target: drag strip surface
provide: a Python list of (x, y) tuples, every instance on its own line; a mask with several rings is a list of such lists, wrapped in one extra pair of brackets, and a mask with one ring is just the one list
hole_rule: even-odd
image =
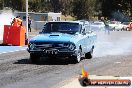
[[(65, 59), (56, 59), (55, 57), (53, 58), (48, 59), (44, 58), (43, 59), (42, 63), (38, 64), (32, 64), (29, 59), (29, 54), (26, 50), (14, 52), (2, 54), (0, 54), (0, 87), (3, 88), (55, 88), (56, 85), (60, 82), (75, 76), (77, 76), (81, 73), (81, 69), (83, 65), (86, 71), (88, 71), (90, 75), (101, 75), (120, 76), (132, 76), (132, 69), (131, 71), (132, 63), (132, 54), (131, 50), (128, 55), (126, 52), (113, 54), (108, 52), (109, 53), (104, 52), (107, 50), (106, 48), (113, 50), (112, 49), (111, 47), (114, 47), (115, 50), (116, 48), (117, 47), (112, 45), (114, 44), (119, 46), (123, 46), (124, 45), (119, 45), (118, 41), (122, 40), (122, 39), (126, 40), (132, 34), (130, 31), (129, 33), (125, 32), (114, 32), (109, 35), (105, 35), (104, 33), (99, 33), (100, 36), (99, 39), (101, 42), (98, 41), (101, 47), (97, 46), (94, 53), (94, 57), (91, 59), (87, 59), (83, 60), (78, 64), (71, 64), (73, 63), (69, 60)], [(129, 44), (130, 43), (126, 41), (122, 44), (128, 43), (125, 46), (128, 46)], [(131, 48), (130, 45), (128, 50), (126, 47), (124, 50), (129, 51)], [(119, 52), (122, 48), (118, 47), (117, 50)], [(101, 38), (102, 36), (103, 38), (103, 39)], [(121, 37), (116, 37), (119, 36)], [(110, 46), (109, 44), (110, 42)]]

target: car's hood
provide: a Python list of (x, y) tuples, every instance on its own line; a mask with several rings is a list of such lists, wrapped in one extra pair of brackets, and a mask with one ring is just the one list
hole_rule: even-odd
[(40, 34), (31, 39), (30, 42), (71, 42), (75, 39), (75, 35), (68, 34), (60, 33), (46, 33), (44, 34)]

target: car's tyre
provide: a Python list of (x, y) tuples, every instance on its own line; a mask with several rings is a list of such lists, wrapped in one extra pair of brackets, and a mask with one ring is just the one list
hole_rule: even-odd
[(114, 26), (113, 31), (116, 31)]
[(75, 63), (79, 63), (81, 60), (81, 55), (82, 57), (81, 50), (78, 51), (76, 56), (72, 56), (73, 62)]
[(91, 51), (86, 53), (85, 56), (86, 59), (91, 59), (93, 55), (93, 49), (95, 48), (92, 48)]
[(30, 53), (30, 60), (31, 62), (36, 64), (39, 63), (40, 59), (40, 57), (36, 54)]

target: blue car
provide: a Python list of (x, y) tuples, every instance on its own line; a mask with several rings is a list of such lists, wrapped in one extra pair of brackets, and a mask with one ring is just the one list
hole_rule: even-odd
[(36, 36), (30, 40), (28, 45), (28, 49), (27, 49), (30, 54), (30, 58), (33, 63), (36, 63), (40, 61), (40, 57), (59, 57), (57, 58), (68, 57), (70, 59), (72, 59), (75, 63), (79, 63), (81, 61), (82, 57), (88, 58), (92, 58), (92, 54), (93, 52), (94, 46), (96, 39), (96, 34), (95, 34), (90, 31), (89, 31), (88, 27), (84, 27), (86, 26), (81, 23), (82, 22), (77, 21), (73, 21), (67, 22), (69, 21), (63, 21), (65, 22), (59, 21), (61, 22), (48, 22), (44, 25), (44, 29)]

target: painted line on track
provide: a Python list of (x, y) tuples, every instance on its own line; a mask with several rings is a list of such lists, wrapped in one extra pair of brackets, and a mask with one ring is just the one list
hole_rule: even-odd
[(8, 51), (4, 52), (0, 52), (0, 54), (10, 53), (15, 52), (26, 50), (28, 48), (25, 47), (24, 49), (20, 49)]

